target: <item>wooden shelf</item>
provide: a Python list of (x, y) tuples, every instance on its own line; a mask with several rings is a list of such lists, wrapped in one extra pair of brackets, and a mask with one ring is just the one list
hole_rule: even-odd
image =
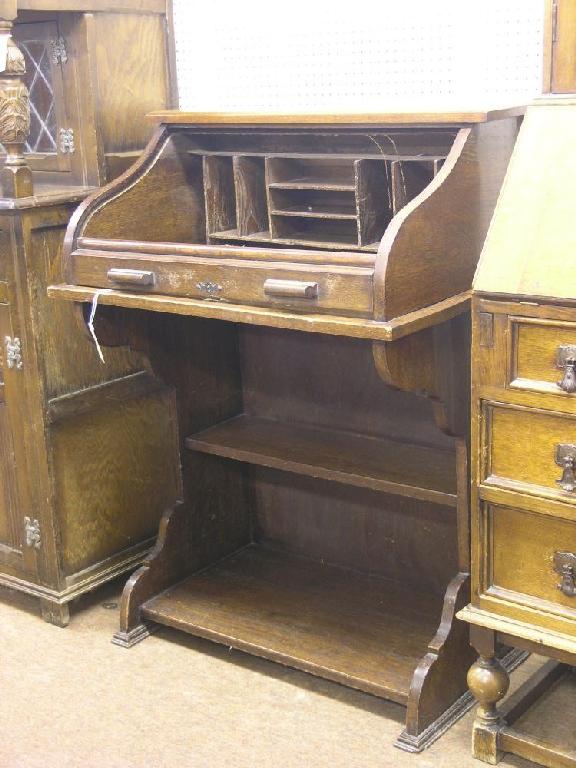
[(268, 186), (270, 189), (297, 190), (314, 190), (344, 192), (355, 192), (355, 183), (332, 182), (321, 179), (316, 180), (307, 178), (300, 180), (295, 180), (269, 183)]
[(456, 507), (455, 455), (450, 451), (321, 428), (285, 423), (242, 415), (186, 438), (186, 447), (192, 450), (308, 476), (424, 500)]
[(310, 247), (334, 250), (350, 251), (354, 249), (371, 252), (376, 252), (380, 244), (379, 242), (374, 243), (358, 248), (357, 242), (350, 239), (346, 241), (328, 241), (323, 235), (307, 232), (288, 237), (280, 237), (272, 238), (270, 232), (266, 231), (245, 235), (240, 235), (237, 229), (210, 233), (207, 238), (227, 241), (234, 241), (266, 243), (288, 246)]
[(400, 703), (406, 704), (414, 670), (436, 632), (441, 610), (441, 599), (434, 595), (402, 588), (391, 581), (280, 553), (254, 545), (187, 579), (144, 604), (142, 614), (144, 618), (188, 632)]
[(295, 209), (274, 210), (270, 211), (272, 215), (278, 216), (327, 219), (344, 220), (357, 220), (357, 213), (347, 213), (328, 209), (322, 210), (318, 209), (314, 210)]

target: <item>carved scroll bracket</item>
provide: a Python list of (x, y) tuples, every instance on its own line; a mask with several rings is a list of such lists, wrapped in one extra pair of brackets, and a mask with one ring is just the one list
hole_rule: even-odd
[(24, 149), (30, 128), (30, 107), (28, 90), (23, 80), (26, 69), (24, 56), (11, 37), (12, 21), (0, 20), (0, 141), (6, 152), (5, 162), (0, 171), (0, 180), (2, 187), (2, 196), (8, 198), (19, 198), (32, 195), (33, 189), (32, 174), (24, 155)]

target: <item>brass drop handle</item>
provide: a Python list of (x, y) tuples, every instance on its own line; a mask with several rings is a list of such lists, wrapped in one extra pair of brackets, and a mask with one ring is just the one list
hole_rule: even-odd
[(558, 348), (557, 357), (557, 367), (564, 371), (563, 379), (557, 382), (557, 386), (567, 393), (571, 394), (576, 392), (576, 345), (563, 345)]
[(314, 299), (318, 298), (318, 283), (292, 280), (268, 279), (264, 283), (264, 291), (265, 295), (273, 297), (301, 298), (306, 299)]
[(107, 273), (107, 277), (109, 281), (126, 286), (134, 287), (149, 286), (154, 285), (155, 277), (153, 272), (141, 270), (116, 268), (110, 268)]
[(561, 478), (555, 482), (565, 491), (572, 492), (576, 489), (576, 444), (558, 444), (556, 447), (556, 464), (563, 469)]
[(561, 582), (557, 586), (560, 591), (565, 595), (569, 597), (576, 597), (576, 554), (569, 552), (556, 552), (554, 555), (554, 569), (561, 577)]

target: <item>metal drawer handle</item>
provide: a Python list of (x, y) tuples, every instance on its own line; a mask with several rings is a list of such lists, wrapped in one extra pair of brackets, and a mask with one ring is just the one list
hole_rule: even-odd
[(558, 589), (565, 595), (569, 597), (576, 597), (576, 554), (568, 552), (556, 552), (554, 555), (554, 569), (561, 577), (561, 583), (557, 585)]
[(576, 345), (561, 345), (558, 349), (557, 353), (556, 364), (558, 368), (564, 370), (564, 375), (561, 381), (557, 382), (557, 386), (567, 393), (572, 393), (576, 392)]
[(289, 280), (271, 279), (267, 279), (264, 283), (264, 291), (265, 295), (273, 297), (284, 297), (310, 299), (316, 299), (318, 296), (318, 283), (314, 282), (309, 282)]
[(124, 285), (133, 286), (150, 286), (154, 285), (155, 277), (154, 273), (150, 271), (137, 270), (131, 269), (111, 268), (107, 273), (107, 277), (109, 281)]
[(556, 448), (556, 463), (563, 469), (561, 478), (555, 482), (565, 491), (572, 492), (576, 489), (576, 476), (575, 472), (576, 464), (576, 445), (570, 444), (559, 444)]

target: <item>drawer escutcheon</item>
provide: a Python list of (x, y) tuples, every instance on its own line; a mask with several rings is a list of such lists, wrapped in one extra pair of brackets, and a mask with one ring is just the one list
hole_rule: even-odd
[(561, 576), (562, 582), (557, 585), (559, 590), (565, 595), (569, 597), (576, 597), (576, 554), (569, 552), (556, 552), (554, 555), (554, 570)]
[(564, 370), (564, 375), (561, 381), (557, 382), (558, 387), (570, 394), (576, 392), (576, 345), (561, 345), (558, 349), (557, 353), (556, 364), (558, 368)]

